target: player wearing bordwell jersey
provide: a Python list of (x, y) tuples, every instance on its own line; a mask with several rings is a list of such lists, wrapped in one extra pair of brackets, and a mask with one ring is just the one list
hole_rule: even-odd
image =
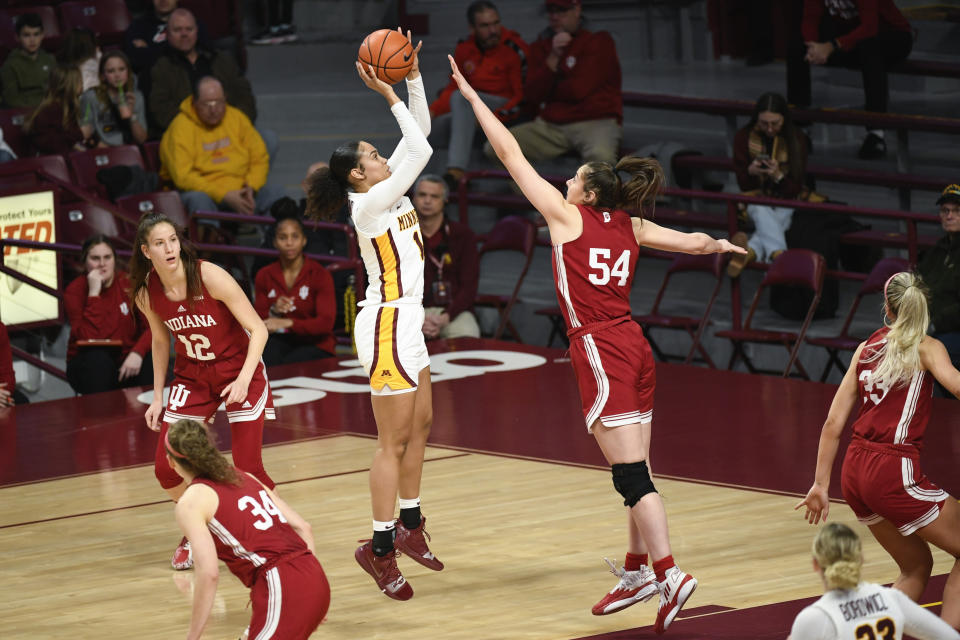
[[(396, 565), (397, 549), (430, 569), (440, 571), (444, 566), (430, 551), (424, 533), (425, 518), (420, 513), (420, 486), (424, 453), (432, 419), (432, 395), (428, 354), (422, 332), (424, 317), (423, 301), (424, 247), (417, 214), (406, 194), (433, 153), (426, 138), (430, 131), (429, 113), (417, 58), (418, 43), (406, 81), (409, 98), (409, 110), (387, 84), (357, 62), (357, 71), (366, 86), (385, 98), (404, 136), (388, 161), (367, 141), (349, 142), (335, 149), (328, 166), (317, 170), (308, 179), (307, 215), (330, 219), (348, 200), (369, 282), (355, 323), (354, 336), (358, 357), (370, 380), (372, 406), (378, 430), (378, 447), (371, 465), (370, 484), (373, 518), (373, 539), (356, 549), (355, 558), (388, 597), (407, 601), (414, 593)], [(394, 520), (395, 505), (399, 494), (400, 519)]]
[(955, 628), (960, 629), (960, 505), (922, 473), (919, 462), (923, 436), (929, 420), (933, 377), (955, 396), (960, 397), (960, 372), (955, 369), (942, 343), (926, 334), (929, 324), (926, 291), (918, 275), (903, 271), (890, 277), (884, 289), (885, 309), (888, 325), (860, 344), (837, 391), (822, 430), (818, 451), (814, 484), (797, 508), (806, 507), (805, 518), (814, 524), (827, 517), (829, 510), (828, 488), (842, 430), (855, 407), (859, 407), (851, 441), (843, 461), (841, 483), (843, 495), (850, 507), (897, 563), (901, 571), (893, 586), (915, 601), (922, 595), (932, 571), (933, 562), (928, 542), (940, 547), (957, 559), (944, 587), (942, 618)]
[[(685, 234), (662, 227), (640, 217), (631, 218), (623, 208), (642, 210), (653, 203), (663, 184), (663, 173), (656, 161), (648, 158), (623, 158), (615, 168), (601, 161), (584, 164), (568, 182), (566, 197), (540, 177), (524, 157), (517, 142), (464, 79), (451, 56), (452, 73), (465, 99), (469, 101), (492, 147), (526, 197), (547, 221), (554, 253), (554, 272), (559, 304), (567, 323), (571, 358), (577, 378), (587, 430), (592, 433), (612, 469), (613, 483), (628, 510), (630, 549), (623, 569), (613, 568), (620, 581), (592, 610), (596, 615), (611, 613), (661, 593), (655, 632), (664, 633), (697, 585), (696, 580), (676, 567), (671, 553), (664, 505), (650, 477), (648, 462), (652, 424), (655, 371), (651, 350), (639, 326), (630, 317), (629, 294), (640, 246), (689, 253), (744, 252), (725, 240), (716, 240), (702, 233)], [(622, 185), (618, 171), (632, 174), (629, 182)], [(646, 565), (649, 555), (653, 561), (653, 572)]]
[(900, 640), (905, 632), (920, 640), (960, 640), (960, 634), (932, 613), (924, 609), (898, 590), (860, 581), (862, 562), (861, 542), (856, 533), (844, 524), (832, 523), (823, 527), (815, 538), (813, 546), (813, 568), (819, 574), (827, 591), (819, 600), (802, 610), (795, 619), (788, 640), (836, 640), (880, 638), (887, 640)]
[[(145, 414), (146, 426), (160, 433), (155, 459), (155, 473), (161, 485), (174, 500), (178, 500), (186, 485), (167, 463), (163, 439), (169, 424), (181, 419), (191, 419), (203, 422), (212, 420), (220, 404), (224, 402), (231, 429), (231, 449), (234, 461), (239, 468), (254, 475), (270, 489), (274, 484), (264, 469), (261, 454), (264, 419), (274, 419), (273, 401), (261, 358), (267, 335), (266, 328), (242, 290), (230, 274), (214, 264), (198, 260), (191, 246), (182, 242), (182, 233), (165, 215), (153, 213), (141, 217), (130, 268), (132, 296), (151, 326), (154, 375), (154, 398)], [(171, 334), (175, 350), (174, 378), (164, 410), (163, 392), (167, 371)], [(189, 568), (192, 564), (189, 547), (182, 543), (174, 555), (173, 566), (179, 569)]]
[(163, 440), (166, 464), (188, 484), (175, 509), (177, 521), (194, 550), (196, 574), (189, 639), (200, 637), (212, 609), (216, 590), (218, 557), (249, 588), (252, 613), (247, 637), (258, 639), (306, 640), (323, 619), (330, 603), (330, 587), (315, 554), (311, 526), (269, 488), (254, 477), (231, 466), (215, 446), (208, 432), (201, 423), (191, 420), (180, 420), (171, 425)]

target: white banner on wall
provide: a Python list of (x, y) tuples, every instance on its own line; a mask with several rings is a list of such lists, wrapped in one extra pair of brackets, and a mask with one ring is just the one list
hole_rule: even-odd
[[(0, 197), (0, 237), (12, 239), (46, 242), (56, 242), (54, 196), (52, 191), (41, 192)], [(53, 320), (59, 318), (59, 305), (56, 297), (40, 291), (7, 274), (0, 274), (0, 321), (7, 326)], [(54, 289), (59, 289), (57, 262), (57, 256), (55, 251), (3, 246), (3, 263), (5, 267), (19, 272)]]

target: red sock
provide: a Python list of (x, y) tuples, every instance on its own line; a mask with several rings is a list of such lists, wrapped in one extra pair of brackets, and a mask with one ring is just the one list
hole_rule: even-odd
[(624, 569), (627, 571), (635, 571), (646, 565), (648, 560), (647, 554), (635, 554), (627, 552), (624, 564)]
[(657, 581), (662, 583), (665, 579), (665, 574), (667, 570), (676, 566), (672, 554), (653, 562), (653, 568), (655, 572)]

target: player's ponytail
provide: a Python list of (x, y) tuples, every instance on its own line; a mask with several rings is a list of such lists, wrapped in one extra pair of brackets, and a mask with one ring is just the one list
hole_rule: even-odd
[(315, 219), (331, 220), (347, 201), (347, 195), (351, 185), (349, 179), (350, 171), (359, 165), (359, 142), (351, 142), (342, 145), (335, 150), (331, 156), (328, 167), (323, 167), (316, 170), (306, 179), (307, 195), (306, 216)]
[(194, 420), (182, 419), (170, 426), (166, 438), (165, 446), (168, 454), (174, 458), (179, 465), (196, 477), (209, 479), (215, 482), (236, 485), (241, 485), (241, 478), (232, 464), (217, 450), (213, 437), (202, 424)]
[(164, 214), (155, 212), (149, 212), (142, 215), (139, 221), (129, 264), (128, 272), (131, 285), (130, 296), (132, 301), (136, 303), (138, 296), (145, 292), (147, 277), (152, 267), (151, 261), (144, 255), (142, 247), (147, 245), (150, 232), (157, 224), (166, 223), (173, 227), (179, 239), (181, 249), (180, 258), (184, 265), (187, 284), (187, 303), (190, 307), (202, 294), (199, 261), (196, 251), (185, 235), (183, 228), (176, 224)]
[(918, 275), (910, 272), (900, 272), (890, 277), (885, 287), (885, 300), (886, 306), (893, 318), (887, 318), (886, 322), (889, 327), (885, 344), (863, 361), (868, 362), (879, 359), (879, 363), (873, 372), (873, 379), (884, 383), (888, 387), (904, 384), (918, 371), (922, 369), (919, 346), (929, 327), (929, 317), (926, 287)]
[[(651, 211), (657, 196), (661, 193), (665, 182), (661, 166), (655, 159), (647, 157), (627, 157), (622, 158), (614, 168), (606, 162), (589, 162), (583, 165), (580, 171), (585, 193), (591, 191), (596, 195), (595, 207), (602, 209), (623, 209), (635, 211), (642, 216)], [(629, 181), (624, 185), (618, 172), (625, 172), (631, 174)]]
[(860, 577), (862, 562), (862, 554), (861, 541), (855, 532), (846, 525), (838, 523), (828, 523), (822, 528), (814, 539), (813, 548), (813, 555), (823, 572), (827, 589), (854, 589), (860, 582)]

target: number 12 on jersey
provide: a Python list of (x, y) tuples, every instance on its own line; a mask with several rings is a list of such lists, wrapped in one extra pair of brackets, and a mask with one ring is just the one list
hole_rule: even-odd
[(629, 250), (624, 250), (614, 263), (612, 269), (609, 265), (611, 257), (611, 249), (601, 248), (591, 248), (589, 254), (589, 265), (591, 269), (599, 270), (599, 275), (592, 272), (588, 274), (588, 278), (591, 283), (597, 285), (607, 285), (612, 278), (619, 278), (617, 286), (626, 286), (629, 274), (629, 262), (630, 254)]

